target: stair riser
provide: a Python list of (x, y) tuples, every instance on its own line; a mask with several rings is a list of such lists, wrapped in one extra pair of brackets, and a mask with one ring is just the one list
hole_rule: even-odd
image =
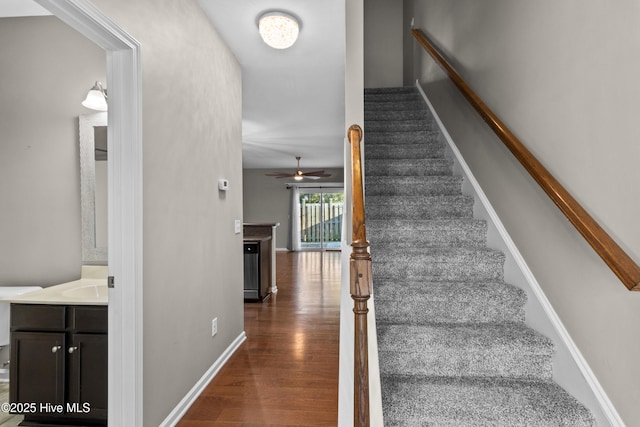
[(365, 111), (364, 119), (365, 121), (365, 129), (367, 129), (367, 123), (371, 121), (390, 121), (397, 120), (401, 121), (406, 120), (419, 120), (432, 121), (426, 110), (423, 109), (419, 110), (391, 110)]
[[(379, 355), (384, 362), (380, 367), (381, 374), (434, 376), (507, 377), (548, 380), (552, 377), (551, 359), (550, 355), (541, 355), (521, 354), (511, 355), (504, 352), (504, 348), (495, 348), (482, 351), (471, 351), (460, 349), (460, 356), (443, 358), (439, 355), (451, 350), (433, 347), (427, 351), (415, 353), (379, 350)], [(523, 348), (523, 353), (532, 350)]]
[(444, 158), (444, 147), (440, 145), (426, 145), (406, 146), (402, 147), (391, 145), (373, 145), (365, 147), (365, 159), (380, 159), (384, 158), (391, 159), (404, 159), (427, 158)]
[(366, 216), (368, 220), (422, 220), (464, 218), (471, 218), (473, 214), (473, 199), (468, 197), (437, 197), (431, 198), (427, 197), (416, 200), (405, 197), (373, 196), (367, 197)]
[(414, 245), (411, 249), (424, 246), (428, 247), (437, 246), (470, 247), (482, 247), (486, 246), (487, 225), (485, 221), (479, 220), (422, 221), (383, 221), (371, 220), (367, 223), (371, 244), (381, 250), (392, 250), (405, 242)]
[(457, 282), (437, 283), (425, 281), (409, 282), (404, 280), (388, 281), (374, 277), (374, 286), (376, 302), (376, 321), (380, 324), (403, 324), (407, 325), (432, 324), (457, 324), (482, 323), (523, 322), (525, 318), (524, 307), (526, 303), (526, 294), (521, 290), (503, 283), (487, 283)]
[(426, 259), (417, 260), (414, 256), (410, 261), (400, 253), (397, 260), (388, 262), (377, 260), (375, 254), (371, 254), (374, 261), (373, 270), (374, 277), (388, 278), (420, 279), (428, 281), (503, 281), (503, 275), (502, 269), (503, 264), (500, 260), (479, 258), (471, 263), (465, 260), (433, 261)]
[(411, 160), (409, 159), (398, 161), (383, 159), (373, 159), (369, 158), (365, 163), (365, 173), (367, 182), (371, 177), (380, 176), (431, 176), (452, 175), (452, 161), (448, 159)]
[(422, 101), (421, 95), (417, 92), (414, 91), (413, 93), (376, 93), (378, 94), (370, 93), (365, 93), (364, 98), (365, 105), (367, 109), (369, 103), (386, 102), (404, 102), (412, 100), (418, 101)]
[(373, 94), (399, 93), (409, 94), (413, 94), (418, 93), (416, 86), (397, 86), (393, 87), (386, 87), (364, 88), (364, 95)]
[(466, 231), (443, 233), (439, 233), (431, 231), (413, 231), (409, 230), (395, 231), (392, 229), (382, 231), (378, 230), (374, 232), (370, 228), (369, 230), (371, 237), (370, 242), (371, 248), (377, 251), (386, 250), (391, 247), (395, 250), (408, 249), (414, 249), (417, 247), (431, 247), (435, 246), (448, 247), (484, 247), (486, 244), (486, 234), (481, 232), (471, 233)]
[(437, 124), (423, 120), (407, 120), (403, 121), (365, 121), (364, 128), (364, 132), (401, 132), (424, 131), (433, 131), (437, 130)]
[(458, 302), (453, 298), (447, 301), (435, 301), (416, 295), (409, 295), (407, 301), (401, 302), (379, 298), (378, 294), (380, 290), (376, 289), (376, 321), (380, 324), (386, 323), (393, 324), (411, 324), (444, 323), (452, 324), (473, 322), (486, 323), (508, 321), (524, 321), (524, 314), (521, 306), (517, 305), (512, 308), (505, 310), (492, 304), (487, 304), (481, 301), (477, 304)]
[(547, 380), (551, 378), (552, 372), (551, 358), (553, 354), (553, 348), (550, 341), (521, 323), (500, 323), (481, 326), (472, 324), (434, 324), (412, 325), (382, 324), (378, 325), (378, 339), (379, 351), (382, 356), (381, 370), (383, 374), (461, 377), (466, 376), (477, 377), (511, 377)]
[(404, 210), (396, 206), (389, 206), (381, 208), (367, 208), (366, 214), (367, 218), (374, 219), (398, 219), (413, 220), (432, 219), (455, 218), (472, 218), (472, 207), (465, 207), (457, 205), (439, 205), (441, 206), (412, 208), (408, 210)]
[(415, 100), (401, 101), (365, 101), (365, 112), (370, 111), (407, 111), (418, 110), (427, 111), (427, 107), (424, 102), (420, 99), (413, 99)]
[(421, 145), (437, 144), (444, 148), (444, 143), (441, 141), (439, 133), (431, 130), (416, 130), (403, 132), (381, 131), (365, 131), (364, 141), (365, 147), (381, 144), (386, 145), (393, 145), (397, 146), (402, 145), (412, 145), (410, 144)]
[(396, 177), (389, 177), (377, 178), (371, 177), (367, 180), (366, 191), (366, 196), (382, 195), (397, 196), (405, 195), (413, 196), (461, 195), (462, 187), (462, 180), (457, 177), (427, 177), (420, 179)]

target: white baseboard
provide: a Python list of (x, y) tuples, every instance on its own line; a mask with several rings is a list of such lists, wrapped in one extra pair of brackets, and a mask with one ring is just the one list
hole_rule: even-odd
[(246, 333), (243, 331), (231, 344), (214, 363), (171, 412), (160, 425), (162, 427), (172, 427), (176, 425), (199, 396), (239, 347), (246, 339)]
[[(497, 233), (504, 244), (505, 255), (515, 263), (526, 283), (527, 293), (534, 296), (538, 305), (553, 329), (554, 336), (550, 336), (560, 349), (557, 353), (563, 353), (566, 358), (570, 357), (573, 364), (572, 369), (577, 370), (575, 375), (568, 374), (565, 381), (582, 382), (575, 387), (588, 387), (592, 397), (583, 402), (592, 412), (596, 418), (599, 426), (625, 427), (624, 423), (604, 390), (565, 327), (521, 254), (473, 174), (432, 105), (418, 81), (416, 81), (416, 86), (429, 108), (436, 121), (441, 132), (462, 171), (465, 178), (473, 188), (474, 194), (488, 217), (487, 220)], [(564, 384), (568, 391), (573, 394), (571, 388)]]

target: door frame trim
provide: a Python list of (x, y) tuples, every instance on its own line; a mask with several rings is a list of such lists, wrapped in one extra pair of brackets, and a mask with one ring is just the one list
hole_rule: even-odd
[(134, 425), (141, 426), (143, 422), (143, 272), (142, 135), (141, 67), (141, 44), (111, 20), (88, 0), (35, 0), (60, 19), (106, 51), (107, 61), (107, 85), (109, 92), (108, 138), (109, 152), (108, 178), (109, 182), (109, 206), (108, 255), (109, 275), (115, 277), (115, 288), (109, 289), (108, 380), (108, 426)]

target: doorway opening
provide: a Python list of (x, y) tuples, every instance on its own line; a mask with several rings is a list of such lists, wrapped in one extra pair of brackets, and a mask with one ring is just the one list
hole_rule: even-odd
[(340, 250), (342, 238), (342, 220), (344, 209), (344, 193), (342, 189), (333, 189), (318, 192), (317, 189), (300, 189), (299, 204), (300, 234), (300, 247), (304, 250)]

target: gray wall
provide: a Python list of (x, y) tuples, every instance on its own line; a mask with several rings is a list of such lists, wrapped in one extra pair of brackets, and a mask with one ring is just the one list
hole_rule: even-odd
[[(243, 330), (242, 249), (241, 234), (234, 234), (234, 219), (242, 219), (241, 68), (195, 0), (173, 1), (140, 0), (94, 0), (97, 6), (141, 43), (143, 112), (143, 187), (144, 360), (144, 426), (158, 426), (222, 353)], [(217, 191), (217, 180), (223, 176), (231, 182), (231, 190), (225, 193)], [(218, 317), (218, 335), (211, 338), (211, 319)]]
[[(640, 57), (628, 53), (640, 51), (640, 18), (636, 2), (603, 3), (595, 0), (558, 2), (545, 0), (535, 2), (492, 0), (464, 0), (452, 3), (446, 0), (408, 0), (405, 4), (405, 22), (416, 16), (416, 26), (426, 31), (444, 51), (470, 85), (576, 198), (628, 252), (636, 261), (640, 261), (640, 207), (638, 195), (640, 149), (638, 124), (640, 89), (636, 79), (640, 72)], [(640, 294), (628, 291), (470, 109), (449, 82), (424, 54), (415, 50), (415, 63), (407, 62), (404, 68), (416, 71), (420, 81), (545, 293), (609, 397), (627, 425), (640, 425), (639, 353)]]
[(0, 213), (0, 286), (29, 285), (50, 286), (79, 278), (81, 262), (80, 188), (79, 165), (78, 115), (93, 112), (81, 106), (81, 102), (95, 81), (105, 82), (105, 52), (53, 17), (30, 17), (26, 18), (0, 18), (0, 76)]
[(364, 38), (366, 42), (364, 46), (364, 87), (386, 87), (401, 86), (403, 78), (403, 36), (402, 31), (403, 5), (402, 1), (392, 0), (367, 0), (364, 4)]
[[(265, 176), (266, 173), (272, 173), (274, 169), (244, 169), (243, 188), (244, 222), (279, 222), (281, 226), (276, 229), (276, 248), (287, 248), (288, 234), (288, 225), (290, 198), (290, 191), (286, 187), (286, 183), (296, 182), (292, 179), (279, 179)], [(319, 186), (322, 182), (343, 183), (343, 169), (324, 169), (333, 176), (312, 181)], [(277, 170), (288, 170), (285, 168)]]

